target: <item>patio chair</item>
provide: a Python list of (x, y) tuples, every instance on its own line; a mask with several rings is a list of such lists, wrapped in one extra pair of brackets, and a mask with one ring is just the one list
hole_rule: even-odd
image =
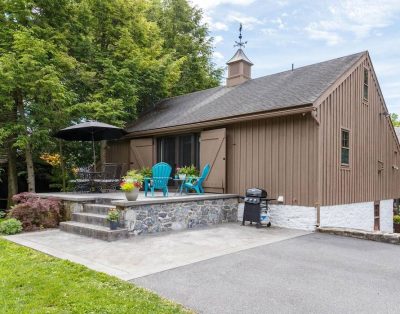
[(211, 168), (209, 164), (206, 164), (202, 171), (202, 173), (200, 177), (190, 177), (186, 179), (188, 180), (184, 183), (183, 187), (186, 193), (190, 190), (195, 190), (197, 194), (203, 194), (204, 192), (204, 188), (203, 190), (202, 184), (207, 177), (209, 173)]
[(115, 191), (119, 185), (120, 182), (122, 165), (117, 164), (113, 163), (105, 163), (104, 166), (104, 170), (100, 177), (99, 178), (94, 180), (96, 190), (100, 190), (101, 192), (108, 191)]
[(147, 194), (150, 189), (151, 193), (150, 195), (154, 197), (154, 190), (162, 190), (164, 196), (168, 196), (168, 182), (171, 177), (170, 177), (172, 169), (170, 165), (161, 161), (152, 167), (152, 178), (145, 178), (144, 181), (145, 196), (147, 197)]
[(92, 166), (88, 166), (86, 167), (80, 167), (77, 172), (76, 175), (76, 179), (72, 180), (69, 180), (70, 183), (74, 184), (74, 191), (83, 193), (86, 192), (90, 192), (92, 187), (92, 176), (93, 168)]

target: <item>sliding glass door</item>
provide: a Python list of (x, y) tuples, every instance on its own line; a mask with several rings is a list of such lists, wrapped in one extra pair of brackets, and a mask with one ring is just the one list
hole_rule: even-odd
[(175, 169), (178, 167), (188, 166), (193, 165), (199, 168), (199, 134), (193, 133), (194, 134), (189, 134), (174, 136), (161, 137), (157, 139), (157, 162), (165, 162), (171, 165), (173, 169), (172, 175), (176, 174), (175, 173)]

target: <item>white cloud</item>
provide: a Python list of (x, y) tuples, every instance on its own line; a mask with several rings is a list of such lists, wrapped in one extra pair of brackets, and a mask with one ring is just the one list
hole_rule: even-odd
[(227, 25), (225, 23), (219, 22), (215, 22), (211, 16), (205, 13), (204, 12), (202, 19), (203, 23), (206, 23), (211, 31), (226, 31), (229, 29)]
[(237, 5), (246, 6), (251, 4), (256, 0), (191, 0), (192, 4), (196, 5), (203, 9), (209, 9), (214, 8), (222, 4), (226, 4)]
[(213, 53), (213, 57), (218, 60), (222, 60), (225, 59), (225, 58), (222, 53), (215, 51)]
[(239, 12), (230, 12), (227, 17), (228, 22), (233, 22), (242, 23), (244, 29), (252, 30), (255, 26), (259, 25), (263, 25), (265, 22), (253, 16), (246, 15)]
[(214, 37), (214, 45), (216, 45), (220, 43), (222, 43), (224, 38), (222, 36), (218, 35)]
[(400, 1), (396, 0), (341, 0), (329, 6), (324, 18), (316, 22), (310, 23), (305, 29), (312, 39), (318, 39), (325, 40), (328, 45), (334, 45), (339, 43), (344, 34), (355, 36), (356, 39), (363, 39), (370, 35), (373, 30), (384, 28), (391, 25), (400, 12)]
[(309, 35), (311, 39), (322, 40), (326, 42), (329, 46), (337, 45), (343, 41), (342, 39), (337, 33), (328, 31), (321, 29), (317, 23), (312, 23), (304, 29), (306, 30), (306, 31)]

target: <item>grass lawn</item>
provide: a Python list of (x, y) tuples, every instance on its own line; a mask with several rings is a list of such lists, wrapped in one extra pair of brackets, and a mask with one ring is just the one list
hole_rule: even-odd
[(0, 237), (0, 313), (189, 313), (184, 308), (160, 297), (155, 294), (108, 275), (91, 270), (83, 266), (67, 261), (55, 258), (33, 250), (14, 244)]

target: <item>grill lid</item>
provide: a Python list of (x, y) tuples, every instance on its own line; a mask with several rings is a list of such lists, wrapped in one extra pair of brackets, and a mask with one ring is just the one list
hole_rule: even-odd
[(262, 189), (256, 188), (249, 188), (251, 189), (247, 189), (246, 193), (246, 197), (253, 197), (266, 198), (267, 196), (267, 191)]

